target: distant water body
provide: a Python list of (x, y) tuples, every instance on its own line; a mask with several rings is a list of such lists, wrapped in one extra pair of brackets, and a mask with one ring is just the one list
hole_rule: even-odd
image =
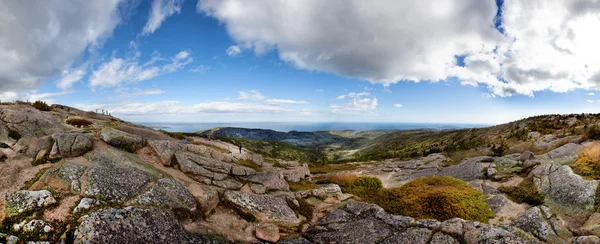
[(357, 123), (335, 122), (326, 122), (316, 123), (300, 122), (296, 123), (288, 122), (251, 122), (229, 123), (193, 123), (185, 122), (177, 123), (171, 122), (167, 123), (153, 122), (139, 122), (139, 124), (155, 129), (159, 129), (171, 132), (196, 132), (218, 127), (233, 127), (259, 129), (268, 129), (278, 131), (287, 132), (291, 131), (312, 132), (324, 130), (353, 130), (357, 132), (372, 130), (401, 130), (424, 129), (440, 130), (453, 129), (476, 128), (486, 127), (490, 125), (458, 124), (412, 123)]

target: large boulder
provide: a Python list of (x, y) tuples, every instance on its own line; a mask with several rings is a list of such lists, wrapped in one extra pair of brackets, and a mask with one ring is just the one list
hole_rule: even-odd
[(282, 171), (284, 176), (285, 180), (291, 182), (299, 182), (304, 179), (310, 178), (310, 170), (309, 172), (308, 164), (304, 164), (296, 166), (287, 168)]
[(226, 191), (223, 196), (223, 201), (224, 201), (234, 207), (244, 215), (251, 215), (260, 222), (276, 224), (281, 227), (295, 227), (301, 224), (301, 220), (290, 207), (289, 207), (285, 196), (256, 195), (235, 191)]
[(50, 158), (65, 157), (75, 157), (80, 156), (86, 153), (92, 149), (93, 145), (92, 141), (87, 135), (79, 133), (56, 133), (51, 136), (55, 140), (50, 153)]
[(257, 193), (266, 193), (264, 192), (258, 192), (254, 189), (259, 188), (263, 189), (266, 191), (289, 191), (289, 186), (281, 172), (261, 172), (244, 178), (251, 183), (250, 187)]
[(15, 105), (0, 105), (0, 141), (7, 141), (21, 139), (19, 138), (14, 138), (8, 133), (11, 131), (15, 132), (22, 138), (38, 138), (58, 132), (63, 131), (65, 127), (61, 120), (47, 112), (42, 112), (28, 105), (22, 105), (19, 104)]
[(230, 175), (237, 176), (244, 176), (256, 174), (256, 171), (247, 167), (220, 161), (207, 157), (187, 152), (179, 152), (175, 154), (176, 163), (177, 162), (180, 169), (185, 173), (203, 177), (216, 181), (221, 181)]
[(119, 148), (132, 152), (140, 148), (145, 146), (147, 144), (147, 140), (141, 136), (128, 133), (119, 130), (108, 128), (106, 128), (101, 131), (101, 138), (108, 144), (113, 146)]
[(21, 214), (21, 213), (40, 209), (56, 203), (56, 201), (53, 196), (50, 192), (46, 190), (36, 191), (28, 191), (22, 190), (14, 193), (10, 193), (6, 194), (5, 199), (5, 211), (8, 216), (12, 216)]
[(461, 163), (457, 165), (446, 167), (441, 169), (437, 175), (442, 176), (451, 176), (465, 181), (469, 181), (482, 178), (484, 177), (484, 166), (480, 162), (481, 159), (477, 158), (471, 158), (465, 160)]
[(158, 180), (158, 181), (149, 191), (142, 194), (135, 199), (138, 204), (177, 209), (185, 209), (191, 211), (196, 211), (196, 200), (193, 195), (189, 192), (186, 186), (179, 182), (171, 178), (163, 178)]
[(209, 186), (192, 183), (188, 188), (191, 194), (193, 195), (197, 202), (198, 208), (203, 215), (207, 216), (212, 210), (216, 208), (219, 202), (219, 194), (217, 190)]
[(558, 220), (546, 206), (542, 206), (540, 207), (534, 207), (527, 210), (514, 221), (512, 225), (530, 233), (541, 240), (554, 243), (566, 243), (567, 241), (572, 235), (566, 228), (561, 225)]
[(149, 146), (158, 154), (162, 164), (166, 166), (171, 166), (173, 158), (175, 153), (184, 150), (186, 145), (178, 141), (156, 140), (152, 140), (148, 142)]
[(99, 152), (95, 151), (90, 155), (90, 160), (93, 164), (88, 172), (88, 179), (85, 195), (91, 197), (97, 198), (111, 202), (122, 202), (136, 195), (148, 184), (157, 178), (158, 172), (143, 163), (137, 161), (133, 155), (126, 155), (125, 153), (113, 148), (109, 148)]
[(529, 151), (526, 151), (522, 153), (519, 159), (520, 161), (524, 162), (528, 160), (534, 160), (535, 158), (535, 154), (533, 152)]
[(77, 228), (74, 234), (74, 242), (77, 243), (219, 243), (204, 237), (195, 235), (195, 236), (190, 235), (185, 232), (173, 213), (169, 211), (157, 208), (149, 208), (127, 207), (123, 209), (108, 208), (84, 216), (80, 219), (81, 223)]
[(598, 186), (598, 182), (593, 180), (585, 180), (580, 176), (574, 173), (570, 167), (565, 165), (561, 165), (557, 163), (548, 163), (539, 166), (530, 173), (533, 177), (533, 181), (538, 190), (544, 195), (546, 204), (554, 208), (558, 208), (562, 212), (569, 214), (589, 214), (594, 212), (594, 207), (596, 190)]

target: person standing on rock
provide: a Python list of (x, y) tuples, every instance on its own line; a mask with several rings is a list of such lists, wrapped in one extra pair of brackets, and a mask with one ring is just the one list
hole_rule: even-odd
[(239, 151), (241, 155), (242, 153), (243, 146), (241, 142), (239, 144)]

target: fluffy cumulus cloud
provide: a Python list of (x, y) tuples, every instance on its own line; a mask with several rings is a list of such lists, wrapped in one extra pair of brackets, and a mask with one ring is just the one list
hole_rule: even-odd
[(495, 28), (497, 9), (495, 1), (467, 0), (402, 1), (318, 0), (288, 1), (199, 0), (196, 10), (216, 18), (226, 24), (227, 30), (240, 49), (230, 53), (238, 54), (247, 48), (259, 54), (275, 49), (282, 59), (301, 69), (326, 71), (340, 75), (388, 85), (402, 80), (421, 81), (436, 81), (458, 76), (464, 85), (485, 86), (495, 96), (510, 96), (516, 94), (533, 96), (536, 91), (546, 90), (564, 92), (579, 88), (588, 89), (600, 89), (600, 79), (600, 33), (596, 30), (600, 23), (600, 4), (593, 0), (566, 1), (562, 0), (504, 0), (499, 29)]
[(455, 55), (479, 52), (483, 50), (491, 51), (495, 48), (494, 42), (502, 38), (493, 25), (497, 8), (494, 1), (469, 0), (409, 1), (386, 0), (382, 1), (339, 0), (323, 1), (318, 0), (298, 1), (287, 1), (199, 0), (197, 10), (218, 19), (227, 25), (227, 30), (239, 47), (252, 50), (258, 54), (274, 49), (278, 50), (280, 58), (291, 63), (300, 69), (329, 71), (343, 76), (358, 78), (385, 84), (391, 84), (403, 79), (414, 80), (443, 80), (450, 75), (449, 67), (455, 66)]
[(137, 57), (129, 59), (125, 59), (113, 57), (108, 61), (100, 65), (97, 70), (93, 71), (90, 77), (89, 84), (90, 88), (103, 87), (113, 87), (128, 83), (148, 80), (160, 75), (178, 71), (193, 61), (193, 59), (187, 51), (181, 51), (172, 58), (162, 58), (159, 54), (155, 53), (152, 58), (152, 59), (144, 63), (140, 63), (138, 55)]
[(401, 104), (394, 104), (393, 106), (396, 108), (401, 108), (404, 106)]
[(354, 92), (350, 92), (350, 93), (338, 96), (335, 100), (346, 100), (346, 102), (342, 104), (333, 104), (329, 106), (330, 110), (335, 113), (347, 111), (363, 111), (376, 110), (378, 106), (377, 98), (370, 98), (370, 93), (366, 92), (362, 92), (358, 93)]
[(239, 94), (238, 100), (264, 100), (266, 97), (262, 95), (259, 91), (255, 90), (252, 90), (248, 91), (240, 91), (238, 92)]
[[(97, 47), (105, 38), (109, 36), (120, 21), (120, 10), (124, 7), (119, 0), (100, 0), (78, 1), (63, 0), (65, 1), (44, 1), (33, 4), (26, 1), (3, 1), (0, 5), (0, 33), (4, 33), (0, 37), (0, 98), (17, 98), (22, 97), (22, 91), (36, 88), (47, 79), (59, 76), (79, 59), (85, 49)], [(58, 84), (61, 88), (68, 88), (83, 76), (83, 71), (75, 70), (66, 73)]]
[(234, 57), (239, 55), (240, 53), (241, 55), (241, 48), (239, 46), (233, 45), (235, 46), (231, 46), (226, 50), (226, 54), (229, 56)]
[(146, 24), (143, 29), (142, 34), (147, 35), (152, 33), (158, 29), (166, 18), (172, 15), (180, 13), (182, 5), (185, 0), (153, 0), (150, 11), (148, 20)]

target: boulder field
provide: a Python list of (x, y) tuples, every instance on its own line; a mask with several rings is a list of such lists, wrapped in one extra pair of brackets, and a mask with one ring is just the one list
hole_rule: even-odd
[[(582, 145), (569, 143), (541, 155), (526, 152), (499, 157), (472, 157), (454, 165), (448, 165), (445, 155), (435, 154), (407, 161), (393, 159), (368, 164), (347, 173), (379, 177), (387, 187), (399, 186), (416, 178), (430, 176), (451, 176), (467, 182), (486, 196), (486, 202), (497, 216), (486, 223), (455, 218), (442, 221), (391, 214), (379, 206), (363, 202), (358, 197), (345, 193), (337, 184), (314, 184), (311, 189), (293, 191), (290, 185), (312, 181), (307, 164), (266, 158), (245, 149), (241, 154), (235, 145), (191, 136), (185, 143), (148, 128), (132, 124), (112, 117), (54, 104), (49, 112), (38, 111), (27, 104), (0, 105), (0, 143), (5, 146), (0, 148), (0, 243), (285, 243), (289, 244), (312, 243), (593, 243), (600, 243), (600, 219), (596, 204), (597, 181), (585, 179), (574, 173), (570, 166)], [(516, 201), (514, 197), (501, 189), (516, 186), (528, 179), (542, 197), (544, 203), (536, 205)], [(90, 125), (76, 126), (67, 123), (71, 117), (86, 120)]]

